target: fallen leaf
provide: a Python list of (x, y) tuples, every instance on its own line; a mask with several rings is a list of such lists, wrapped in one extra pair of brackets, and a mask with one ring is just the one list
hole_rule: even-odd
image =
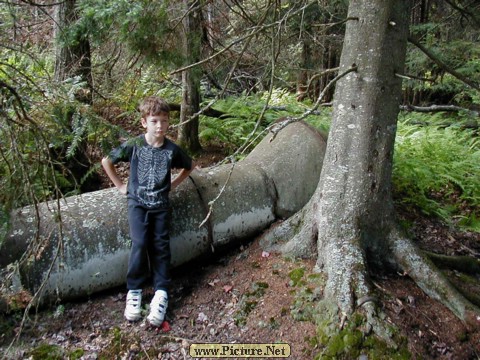
[(171, 331), (171, 327), (168, 321), (165, 320), (165, 322), (164, 320), (161, 326), (160, 329), (162, 332), (167, 332)]
[(224, 284), (223, 289), (225, 293), (229, 293), (233, 288), (233, 286), (231, 285), (225, 285)]

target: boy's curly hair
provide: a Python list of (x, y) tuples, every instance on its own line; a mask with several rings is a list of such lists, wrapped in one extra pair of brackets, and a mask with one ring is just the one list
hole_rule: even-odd
[(170, 113), (170, 108), (167, 102), (163, 99), (157, 96), (150, 96), (146, 97), (140, 105), (138, 109), (140, 111), (142, 119), (148, 116), (155, 116), (161, 113)]

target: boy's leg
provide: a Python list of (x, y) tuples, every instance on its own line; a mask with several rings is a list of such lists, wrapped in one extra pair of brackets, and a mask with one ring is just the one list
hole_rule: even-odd
[(147, 319), (153, 326), (161, 326), (164, 320), (168, 304), (168, 289), (170, 281), (170, 264), (171, 258), (169, 232), (169, 212), (164, 210), (152, 212), (150, 222), (152, 233), (152, 241), (150, 245), (150, 256), (153, 275), (153, 285), (155, 290), (155, 294), (150, 305), (150, 312)]
[(130, 229), (130, 234), (132, 242), (127, 274), (127, 290), (134, 290), (141, 289), (148, 278), (149, 274), (148, 251), (148, 226), (147, 211), (143, 207), (133, 204), (129, 204), (128, 209), (128, 217)]
[(124, 313), (125, 318), (130, 321), (138, 321), (141, 317), (142, 287), (148, 275), (147, 234), (146, 211), (141, 207), (137, 206), (133, 203), (129, 203), (128, 210), (128, 217), (130, 229), (130, 234), (132, 243), (127, 274), (127, 285), (128, 291), (126, 303), (126, 307)]
[(150, 218), (150, 225), (152, 240), (149, 244), (149, 253), (153, 277), (153, 284), (154, 290), (163, 290), (168, 292), (170, 281), (170, 272), (171, 256), (169, 230), (170, 215), (168, 210), (157, 210), (149, 212)]

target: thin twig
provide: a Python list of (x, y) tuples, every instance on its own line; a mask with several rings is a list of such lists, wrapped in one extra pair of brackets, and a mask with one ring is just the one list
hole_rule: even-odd
[(287, 117), (286, 120), (276, 124), (272, 124), (270, 127), (270, 131), (274, 134), (270, 140), (273, 141), (279, 131), (281, 130), (291, 123), (300, 121), (304, 119), (310, 115), (317, 110), (323, 98), (327, 92), (336, 82), (349, 73), (357, 70), (357, 65), (352, 65), (349, 69), (338, 75), (327, 84), (320, 94), (316, 102), (312, 108), (305, 112), (299, 117)]
[(201, 228), (208, 220), (213, 212), (213, 207), (216, 202), (221, 196), (223, 194), (230, 179), (236, 164), (234, 157), (231, 156), (230, 159), (232, 163), (228, 176), (220, 191), (215, 198), (208, 203), (209, 207), (209, 210), (204, 220), (200, 223), (199, 228)]

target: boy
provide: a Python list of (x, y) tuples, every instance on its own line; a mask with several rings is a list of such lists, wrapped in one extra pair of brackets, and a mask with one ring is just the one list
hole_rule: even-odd
[[(194, 168), (191, 158), (187, 155), (175, 144), (165, 137), (169, 124), (169, 106), (163, 99), (153, 96), (145, 99), (139, 108), (141, 115), (141, 124), (146, 129), (146, 133), (127, 141), (115, 149), (106, 157), (102, 159), (102, 166), (113, 183), (121, 193), (127, 195), (128, 203), (128, 218), (132, 243), (127, 275), (127, 286), (128, 292), (124, 315), (129, 322), (141, 319), (141, 310), (142, 288), (148, 277), (149, 265), (153, 275), (153, 285), (155, 293), (150, 305), (150, 312), (147, 319), (152, 326), (160, 326), (164, 320), (168, 302), (168, 287), (170, 280), (169, 270), (171, 257), (168, 228), (169, 214), (169, 192), (187, 178)], [(128, 186), (122, 182), (113, 165), (121, 161), (130, 161), (130, 172)], [(172, 182), (171, 178), (171, 168), (182, 169)]]

